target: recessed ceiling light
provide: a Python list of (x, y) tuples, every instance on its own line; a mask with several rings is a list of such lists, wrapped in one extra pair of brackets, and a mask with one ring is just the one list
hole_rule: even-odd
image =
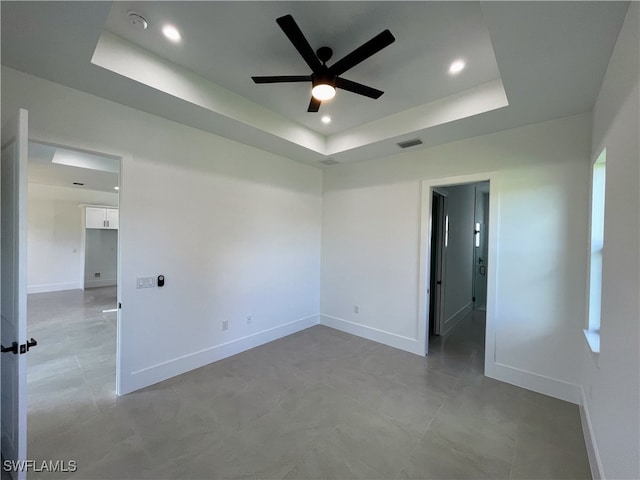
[(118, 191), (119, 190), (119, 186), (115, 186), (114, 189), (114, 190)]
[(165, 36), (165, 37), (174, 42), (179, 42), (181, 39), (181, 35), (179, 31), (178, 31), (176, 27), (170, 24), (167, 24), (163, 26), (162, 31)]
[(449, 68), (449, 73), (454, 75), (460, 72), (464, 69), (466, 64), (463, 60), (457, 60), (453, 62), (452, 62)]
[(321, 120), (324, 124), (329, 124), (331, 121), (331, 117), (327, 115), (326, 115), (322, 117)]

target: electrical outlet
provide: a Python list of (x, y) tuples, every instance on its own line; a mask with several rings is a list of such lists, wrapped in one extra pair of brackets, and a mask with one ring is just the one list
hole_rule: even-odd
[(355, 314), (359, 314), (360, 310), (360, 309), (359, 305), (354, 305), (354, 312)]
[(250, 325), (252, 322), (252, 316), (247, 316), (246, 321), (247, 325)]
[(228, 320), (223, 320), (222, 323), (222, 330), (224, 331), (228, 330), (229, 327)]
[(95, 272), (94, 275), (95, 278), (99, 278), (101, 277), (101, 273), (99, 272)]

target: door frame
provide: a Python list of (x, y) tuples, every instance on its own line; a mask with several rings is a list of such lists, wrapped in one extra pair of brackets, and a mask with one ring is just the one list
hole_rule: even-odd
[[(116, 395), (121, 395), (122, 387), (121, 389), (122, 378), (121, 369), (123, 352), (122, 347), (122, 325), (121, 321), (122, 287), (121, 267), (122, 247), (121, 231), (123, 178), (122, 174), (127, 155), (102, 151), (89, 148), (80, 145), (76, 142), (67, 143), (61, 142), (56, 139), (44, 138), (40, 136), (38, 137), (29, 137), (29, 142), (34, 142), (58, 148), (77, 151), (118, 160), (120, 166), (118, 174), (118, 199), (119, 221), (117, 236), (117, 245), (116, 286), (117, 308), (116, 333)], [(84, 258), (82, 259), (83, 269), (82, 268), (84, 280)]]
[(423, 180), (421, 184), (421, 202), (419, 272), (418, 311), (418, 342), (422, 355), (428, 355), (429, 341), (428, 333), (430, 296), (429, 292), (430, 278), (431, 247), (430, 243), (432, 231), (432, 192), (439, 187), (444, 187), (489, 181), (489, 215), (488, 240), (486, 327), (485, 332), (485, 374), (495, 362), (495, 339), (497, 324), (496, 309), (498, 250), (499, 200), (499, 172), (492, 171), (480, 173)]
[[(429, 247), (433, 246), (433, 234), (437, 231), (438, 237), (436, 240), (440, 247), (436, 252), (430, 251), (430, 254), (435, 253), (437, 264), (435, 268), (436, 272), (440, 270), (440, 277), (441, 283), (435, 298), (434, 312), (434, 335), (441, 335), (444, 325), (444, 313), (445, 295), (444, 286), (446, 282), (447, 247), (448, 225), (448, 196), (447, 192), (436, 187), (431, 189), (431, 199), (433, 203), (434, 196), (440, 196), (442, 199), (442, 208), (437, 213), (443, 217), (434, 219), (432, 209), (430, 227), (432, 232), (430, 236)], [(429, 304), (428, 313), (428, 321), (427, 342), (430, 334), (431, 304)], [(434, 221), (440, 224), (440, 229), (434, 230)], [(430, 277), (428, 291), (432, 286)], [(429, 274), (431, 274), (431, 262), (429, 268)], [(432, 294), (429, 298), (434, 298)]]

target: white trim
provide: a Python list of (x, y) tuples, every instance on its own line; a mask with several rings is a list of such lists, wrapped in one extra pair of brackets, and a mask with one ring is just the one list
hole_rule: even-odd
[(132, 392), (137, 390), (234, 355), (311, 327), (318, 324), (318, 315), (313, 315), (295, 321), (208, 348), (181, 356), (164, 362), (137, 370), (128, 375), (121, 371), (120, 395)]
[(85, 289), (90, 288), (102, 287), (109, 286), (117, 286), (117, 278), (102, 278), (98, 280), (86, 280), (84, 287)]
[(418, 330), (417, 337), (421, 355), (428, 354), (428, 327), (429, 295), (427, 291), (430, 284), (430, 272), (429, 265), (431, 254), (430, 247), (431, 229), (431, 193), (434, 188), (455, 185), (468, 184), (489, 181), (490, 185), (489, 208), (488, 245), (486, 322), (485, 347), (485, 372), (488, 364), (495, 362), (496, 302), (498, 259), (497, 251), (499, 216), (499, 174), (494, 171), (480, 173), (431, 179), (422, 181), (420, 236), (419, 274), (418, 291), (418, 316), (417, 320)]
[(469, 303), (465, 305), (455, 313), (447, 319), (445, 321), (444, 326), (444, 330), (441, 335), (446, 335), (465, 317), (472, 311), (473, 307), (473, 302), (469, 302)]
[(402, 336), (372, 327), (356, 323), (340, 318), (327, 315), (321, 314), (319, 323), (326, 326), (351, 334), (376, 342), (419, 355), (424, 356), (421, 346), (417, 339)]
[(495, 363), (485, 365), (485, 375), (491, 378), (515, 385), (529, 390), (576, 404), (581, 404), (581, 386), (545, 376), (532, 372), (495, 362)]
[[(86, 207), (94, 208), (98, 208), (113, 209), (118, 210), (120, 206), (116, 205), (109, 205), (89, 204), (80, 204), (79, 203), (78, 208), (88, 208)], [(119, 190), (114, 193), (119, 194)]]
[(66, 282), (64, 283), (45, 284), (35, 285), (29, 285), (27, 289), (28, 294), (52, 292), (70, 290), (83, 290), (82, 282)]
[(583, 329), (584, 336), (591, 351), (595, 354), (600, 354), (600, 334), (598, 329), (598, 331)]
[(595, 480), (599, 480), (605, 478), (602, 463), (597, 445), (596, 438), (593, 428), (589, 412), (587, 399), (584, 389), (581, 387), (581, 395), (580, 414), (584, 439), (590, 466), (592, 477)]

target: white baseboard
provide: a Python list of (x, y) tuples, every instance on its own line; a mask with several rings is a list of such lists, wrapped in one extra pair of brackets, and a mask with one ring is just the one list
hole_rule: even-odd
[(582, 400), (580, 406), (580, 414), (584, 438), (592, 476), (594, 480), (600, 480), (604, 478), (604, 474), (595, 435), (593, 429), (588, 407), (588, 404), (585, 393), (583, 388), (580, 388)]
[(259, 332), (199, 351), (192, 353), (135, 371), (128, 375), (123, 372), (120, 387), (120, 396), (168, 379), (195, 369), (251, 349), (311, 327), (318, 324), (318, 315), (313, 315), (292, 322)]
[(515, 385), (529, 390), (576, 404), (580, 404), (582, 400), (581, 391), (581, 387), (577, 385), (548, 377), (499, 363), (485, 365), (485, 375), (491, 378)]
[(445, 335), (449, 333), (464, 317), (472, 311), (474, 303), (470, 302), (461, 308), (448, 319), (445, 320), (443, 328), (443, 332), (441, 332), (441, 335)]
[(83, 289), (81, 282), (66, 282), (64, 283), (47, 284), (35, 285), (29, 285), (27, 288), (27, 294), (39, 293), (43, 293), (59, 291)]
[(96, 279), (86, 280), (85, 283), (84, 288), (91, 288), (111, 286), (117, 286), (117, 278), (106, 278), (104, 279)]
[(359, 324), (336, 317), (320, 314), (320, 324), (348, 333), (412, 353), (419, 355), (424, 355), (424, 346), (420, 347), (419, 342), (415, 339), (398, 335), (371, 327)]

